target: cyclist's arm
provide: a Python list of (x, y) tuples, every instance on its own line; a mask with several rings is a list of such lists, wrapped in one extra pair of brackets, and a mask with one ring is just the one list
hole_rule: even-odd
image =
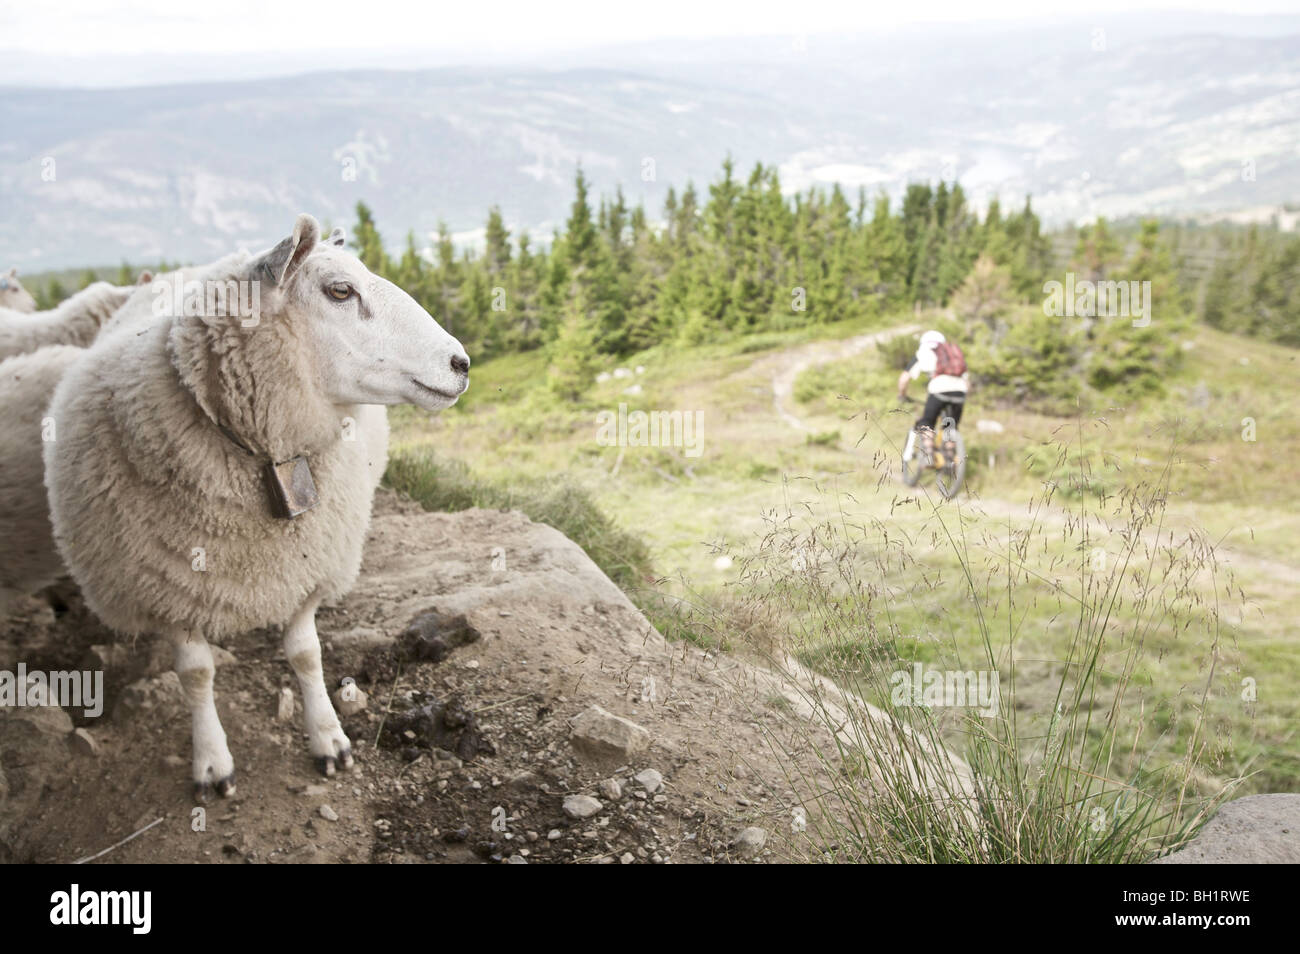
[(919, 361), (913, 364), (910, 368), (901, 372), (898, 382), (898, 394), (900, 398), (905, 396), (909, 384), (911, 380), (919, 376), (920, 372)]

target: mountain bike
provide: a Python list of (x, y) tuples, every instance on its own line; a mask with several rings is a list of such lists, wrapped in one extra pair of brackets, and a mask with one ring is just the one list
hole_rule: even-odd
[[(944, 499), (952, 499), (959, 491), (963, 483), (967, 460), (964, 442), (953, 417), (953, 402), (946, 402), (940, 409), (937, 421), (939, 425), (931, 451), (927, 453), (921, 433), (913, 426), (909, 431), (903, 451), (902, 472), (904, 483), (908, 486), (916, 486), (925, 473), (932, 471), (936, 474), (936, 486)], [(905, 403), (917, 403), (915, 399), (905, 395)]]

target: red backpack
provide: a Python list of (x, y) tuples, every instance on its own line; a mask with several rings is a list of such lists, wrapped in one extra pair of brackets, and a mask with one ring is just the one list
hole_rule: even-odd
[(936, 364), (935, 375), (962, 376), (967, 370), (967, 364), (963, 353), (958, 345), (946, 341), (938, 343), (935, 347)]

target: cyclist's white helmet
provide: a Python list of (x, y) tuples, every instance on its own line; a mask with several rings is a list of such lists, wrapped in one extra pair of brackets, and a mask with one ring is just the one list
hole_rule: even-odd
[(945, 336), (940, 332), (936, 330), (928, 330), (921, 337), (918, 352), (918, 357), (923, 356), (926, 352), (933, 351), (937, 344), (945, 342)]

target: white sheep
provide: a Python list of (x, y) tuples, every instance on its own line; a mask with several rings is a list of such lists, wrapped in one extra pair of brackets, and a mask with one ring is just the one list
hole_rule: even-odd
[(0, 308), (0, 360), (17, 355), (29, 353), (43, 347), (56, 344), (84, 347), (90, 344), (114, 312), (125, 303), (134, 289), (130, 287), (118, 287), (105, 282), (96, 282), (68, 298), (52, 310), (32, 313)]
[(12, 268), (7, 275), (0, 275), (0, 308), (25, 313), (34, 312), (37, 307), (35, 299), (19, 282), (17, 268)]
[[(66, 574), (53, 537), (44, 482), (43, 442), (56, 439), (54, 421), (45, 414), (61, 375), (84, 350), (73, 346), (55, 345), (0, 361), (0, 406), (8, 425), (0, 430), (0, 459), (6, 464), (0, 471), (0, 555), (0, 613), (6, 612), (16, 597), (35, 592)], [(155, 286), (150, 271), (142, 272), (127, 301), (99, 331), (102, 335), (139, 320), (152, 320), (160, 297), (172, 300), (172, 283), (184, 283), (185, 269), (163, 274)], [(244, 251), (190, 272), (203, 273), (238, 267), (249, 257)], [(346, 243), (342, 230), (337, 228), (327, 241), (340, 248)]]
[(283, 647), (302, 691), (310, 753), (326, 776), (352, 765), (351, 750), (326, 691), (314, 618), (318, 605), (346, 593), (357, 576), (375, 488), (386, 464), (386, 404), (411, 403), (432, 411), (451, 406), (468, 385), (469, 361), (461, 345), (404, 291), (369, 272), (356, 257), (321, 239), (316, 219), (302, 214), (291, 236), (265, 253), (194, 276), (206, 290), (250, 282), (260, 300), (258, 314), (238, 314), (227, 292), (220, 313), (185, 302), (184, 314), (165, 313), (105, 335), (64, 373), (49, 409), (58, 437), (43, 447), (54, 540), (88, 604), (105, 624), (125, 634), (156, 633), (174, 641), (176, 667), (192, 714), (194, 783), (200, 798), (234, 791), (234, 765), (213, 699), (213, 660), (208, 641), (264, 626), (284, 623)]
[(53, 539), (44, 484), (43, 442), (57, 438), (53, 422), (45, 413), (59, 380), (70, 365), (86, 351), (68, 345), (56, 345), (0, 362), (0, 408), (6, 421), (0, 429), (0, 526), (0, 611), (5, 612), (15, 597), (34, 591), (55, 581), (64, 571)]

